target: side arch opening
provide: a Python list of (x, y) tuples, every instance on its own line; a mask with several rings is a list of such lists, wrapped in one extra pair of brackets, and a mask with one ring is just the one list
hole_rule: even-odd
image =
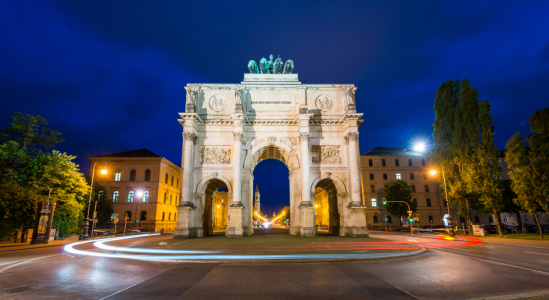
[(331, 235), (339, 235), (341, 224), (338, 202), (338, 190), (333, 180), (329, 178), (319, 180), (315, 187), (315, 202), (316, 224), (321, 230), (325, 227), (327, 227), (327, 233)]

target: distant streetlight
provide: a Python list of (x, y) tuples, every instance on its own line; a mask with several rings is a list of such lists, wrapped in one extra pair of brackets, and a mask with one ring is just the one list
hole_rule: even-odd
[[(449, 233), (451, 237), (455, 237), (455, 234), (453, 230), (453, 225), (451, 216), (450, 212), (450, 208), (448, 200), (447, 189), (444, 170), (442, 163), (441, 165), (441, 170), (442, 170), (444, 186), (445, 190), (446, 200), (448, 211), (448, 216), (447, 220), (449, 229)], [(436, 176), (437, 171), (433, 169), (429, 173), (434, 176), (435, 174)]]
[[(89, 223), (89, 216), (91, 201), (93, 189), (94, 177), (95, 169), (97, 162), (97, 160), (94, 164), (92, 173), (91, 184), (89, 199), (87, 214), (86, 221), (83, 232), (83, 239), (88, 239)], [(105, 164), (102, 170), (101, 169), (101, 174), (105, 175), (107, 172), (106, 168), (107, 162), (105, 161), (104, 160)], [(94, 209), (94, 219), (96, 215), (96, 209)], [(97, 205), (97, 201), (95, 206), (96, 207)]]
[(414, 150), (417, 152), (424, 152), (426, 148), (426, 147), (425, 143), (419, 142), (414, 145)]

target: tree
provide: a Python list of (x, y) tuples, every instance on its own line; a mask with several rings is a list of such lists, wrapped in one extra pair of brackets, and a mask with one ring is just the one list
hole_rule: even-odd
[(78, 165), (71, 161), (76, 157), (54, 150), (50, 153), (43, 154), (39, 157), (43, 166), (37, 173), (37, 179), (32, 182), (32, 187), (39, 193), (43, 195), (47, 195), (52, 191), (48, 201), (57, 203), (55, 210), (52, 227), (58, 229), (59, 236), (66, 237), (76, 232), (78, 228), (79, 221), (83, 219), (83, 207), (86, 202), (89, 189), (83, 174), (79, 172)]
[[(107, 196), (105, 187), (94, 182), (94, 189), (92, 195), (92, 201), (90, 210), (94, 209), (95, 202), (97, 199), (97, 219), (100, 224), (105, 224), (111, 221), (111, 217), (114, 212), (113, 203), (111, 198), (110, 200)], [(87, 213), (87, 204), (84, 207), (83, 213)], [(89, 183), (89, 175), (87, 180)]]
[[(498, 219), (500, 206), (498, 202), (501, 198), (498, 183), (501, 171), (498, 160), (498, 149), (494, 146), (493, 135), (492, 117), (489, 113), (490, 106), (487, 100), (479, 100), (478, 91), (471, 86), (468, 79), (443, 82), (437, 91), (434, 108), (435, 112), (435, 118), (433, 134), (434, 147), (431, 153), (431, 162), (444, 168), (446, 175), (446, 187), (442, 183), (442, 178), (439, 178), (439, 182), (448, 193), (450, 205), (458, 207), (459, 214), (466, 219), (470, 234), (472, 232), (471, 210), (477, 197), (481, 205), (480, 210), (490, 209)], [(501, 220), (498, 220), (498, 226), (502, 232)]]
[(26, 228), (32, 228), (34, 224), (34, 219), (37, 207), (38, 196), (34, 193), (18, 184), (13, 178), (7, 178), (7, 179), (0, 181), (0, 240), (8, 240), (13, 238), (13, 234), (17, 231), (16, 240), (20, 237), (21, 232)]
[(523, 140), (520, 133), (515, 133), (508, 141), (506, 146), (507, 150), (505, 159), (508, 164), (508, 167), (513, 170), (509, 172), (512, 182), (511, 186), (513, 191), (516, 195), (514, 202), (523, 209), (533, 215), (541, 238), (543, 239), (543, 233), (536, 213), (541, 210), (540, 199), (535, 196), (540, 192), (535, 192), (541, 187), (536, 187), (533, 178), (535, 173), (530, 162), (530, 158)]
[(501, 212), (505, 212), (515, 214), (517, 221), (518, 225), (517, 232), (519, 233), (523, 233), (522, 228), (522, 221), (520, 212), (523, 208), (516, 204), (514, 200), (517, 196), (512, 189), (512, 180), (508, 179), (503, 179), (500, 181), (501, 197), (501, 203), (502, 205)]
[(535, 187), (533, 197), (544, 210), (549, 214), (549, 108), (548, 108), (535, 112), (533, 116), (528, 120), (531, 125), (531, 131), (535, 133), (529, 135), (525, 138), (528, 141), (530, 150), (528, 154), (530, 160), (532, 172), (530, 178), (534, 187)]
[(12, 116), (12, 122), (9, 126), (5, 127), (0, 130), (0, 142), (15, 141), (18, 143), (21, 149), (29, 149), (33, 152), (35, 152), (39, 149), (46, 149), (53, 148), (57, 143), (64, 142), (63, 138), (58, 138), (61, 134), (60, 132), (46, 127), (48, 123), (46, 119), (39, 115), (28, 115), (17, 112)]
[(412, 200), (412, 189), (410, 185), (405, 181), (399, 179), (394, 182), (384, 189), (384, 196), (386, 201), (403, 201), (407, 203), (399, 203), (387, 202), (385, 206), (386, 209), (389, 214), (395, 216), (399, 216), (407, 215), (408, 204), (413, 213), (417, 208), (417, 203)]

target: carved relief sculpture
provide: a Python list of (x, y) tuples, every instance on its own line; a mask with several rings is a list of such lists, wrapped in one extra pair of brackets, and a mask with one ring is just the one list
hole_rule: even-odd
[(299, 140), (302, 141), (307, 140), (308, 142), (309, 137), (309, 133), (300, 133), (299, 136)]
[(312, 162), (319, 164), (341, 164), (341, 159), (339, 146), (312, 146)]
[(226, 105), (226, 101), (224, 97), (220, 95), (215, 95), (211, 97), (209, 103), (210, 108), (215, 111), (218, 112), (224, 109)]
[(211, 147), (207, 146), (202, 149), (202, 155), (201, 153), (202, 160), (202, 164), (208, 163), (209, 164), (231, 164), (232, 152), (229, 147)]
[(350, 132), (352, 133), (348, 133), (345, 137), (345, 140), (347, 144), (348, 144), (350, 140), (357, 141), (358, 141), (358, 132)]
[(325, 111), (332, 109), (333, 105), (333, 102), (329, 96), (325, 95), (321, 95), (317, 97), (315, 103), (317, 108), (322, 110)]

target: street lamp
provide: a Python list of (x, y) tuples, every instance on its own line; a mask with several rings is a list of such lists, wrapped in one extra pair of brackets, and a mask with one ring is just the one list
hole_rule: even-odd
[[(441, 167), (443, 178), (444, 186), (445, 190), (446, 200), (448, 211), (448, 216), (447, 221), (449, 229), (449, 233), (451, 237), (455, 237), (455, 234), (453, 230), (453, 225), (451, 216), (450, 211), (450, 206), (448, 200), (447, 189), (444, 170), (442, 163), (441, 165)], [(437, 171), (433, 169), (429, 173), (434, 176), (435, 174), (436, 176)]]
[[(83, 232), (83, 239), (88, 239), (89, 223), (89, 216), (91, 201), (93, 189), (94, 177), (95, 169), (97, 162), (97, 160), (94, 164), (92, 172), (91, 185), (89, 199), (87, 214), (86, 221)], [(105, 164), (102, 170), (101, 169), (101, 174), (105, 175), (107, 172), (106, 168), (107, 162), (105, 161), (104, 160)], [(96, 214), (96, 210), (94, 208), (94, 219)]]

